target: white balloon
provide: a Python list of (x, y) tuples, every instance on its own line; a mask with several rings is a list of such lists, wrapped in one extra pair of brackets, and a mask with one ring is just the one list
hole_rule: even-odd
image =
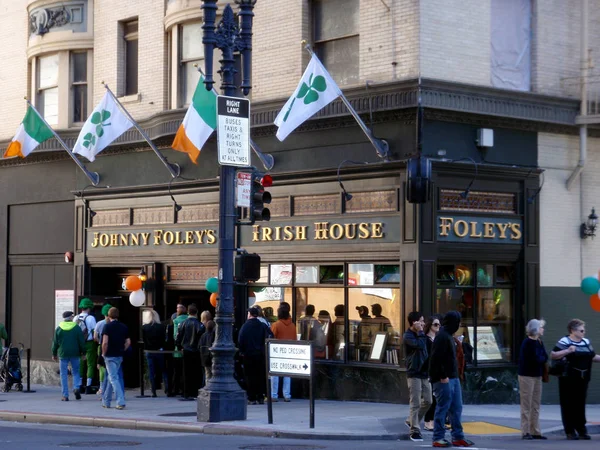
[(139, 289), (139, 290), (131, 292), (129, 298), (130, 302), (133, 306), (138, 307), (142, 306), (145, 302), (146, 298), (145, 293), (142, 289)]

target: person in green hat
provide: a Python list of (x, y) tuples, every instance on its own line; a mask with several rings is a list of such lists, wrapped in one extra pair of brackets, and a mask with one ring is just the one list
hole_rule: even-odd
[(94, 376), (96, 372), (96, 365), (98, 352), (96, 343), (93, 337), (93, 333), (96, 326), (96, 319), (91, 313), (94, 303), (88, 298), (82, 298), (79, 304), (81, 312), (77, 317), (77, 322), (84, 334), (86, 350), (85, 357), (81, 358), (80, 371), (81, 379), (86, 381), (85, 387), (82, 386), (82, 391), (85, 390), (85, 394), (93, 394), (92, 384)]
[(104, 317), (104, 319), (97, 322), (94, 331), (94, 341), (98, 344), (98, 348), (97, 352), (98, 356), (97, 363), (98, 361), (97, 367), (99, 371), (100, 384), (100, 388), (97, 394), (102, 394), (106, 388), (106, 383), (108, 382), (108, 378), (106, 372), (106, 368), (104, 363), (103, 358), (100, 358), (101, 352), (101, 348), (103, 329), (107, 322), (108, 312), (112, 306), (109, 304), (107, 304), (102, 307), (101, 313)]
[(73, 322), (74, 314), (71, 310), (63, 313), (63, 320), (56, 329), (51, 349), (52, 353), (52, 357), (54, 361), (60, 360), (60, 372), (62, 396), (62, 401), (69, 401), (68, 382), (68, 365), (71, 364), (74, 393), (77, 400), (81, 399), (80, 387), (81, 381), (79, 375), (79, 357), (84, 354), (85, 348), (84, 336), (77, 324)]

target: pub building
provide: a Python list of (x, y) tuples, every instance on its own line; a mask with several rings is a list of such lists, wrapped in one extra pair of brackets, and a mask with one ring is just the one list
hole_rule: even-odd
[[(416, 84), (373, 87), (373, 131), (390, 145), (389, 162), (382, 162), (352, 117), (335, 101), (282, 142), (276, 141), (272, 121), (282, 104), (256, 103), (252, 109), (253, 138), (262, 150), (274, 155), (271, 220), (240, 227), (238, 247), (262, 256), (261, 278), (247, 287), (236, 287), (236, 328), (241, 327), (247, 307), (255, 302), (274, 317), (280, 301), (291, 303), (293, 320), (298, 324), (308, 304), (313, 305), (325, 335), (325, 343), (316, 353), (316, 398), (394, 402), (407, 402), (408, 394), (401, 336), (408, 326), (406, 316), (415, 309), (427, 316), (455, 309), (463, 314), (461, 333), (474, 350), (465, 385), (465, 402), (480, 401), (479, 390), (489, 392), (483, 401), (515, 401), (516, 357), (526, 320), (539, 313), (539, 171), (537, 167), (537, 132), (516, 119), (509, 122), (489, 116), (448, 111), (434, 106), (425, 107), (421, 133), (417, 133)], [(55, 367), (51, 361), (50, 345), (58, 314), (68, 306), (72, 309), (84, 295), (94, 300), (97, 315), (105, 301), (119, 308), (135, 344), (140, 338), (142, 310), (153, 307), (166, 322), (179, 304), (197, 303), (200, 311), (213, 311), (204, 282), (218, 273), (218, 172), (216, 142), (214, 135), (201, 152), (198, 167), (190, 163), (186, 155), (169, 149), (182, 116), (169, 112), (142, 123), (169, 161), (181, 164), (183, 179), (174, 180), (134, 131), (128, 131), (87, 166), (102, 176), (99, 187), (92, 187), (64, 153), (48, 144), (25, 160), (0, 160), (3, 182), (14, 189), (4, 193), (0, 218), (8, 243), (1, 267), (6, 276), (6, 317), (12, 340), (32, 349), (33, 382), (57, 383)], [(421, 135), (421, 154), (432, 159), (431, 198), (424, 205), (406, 202), (406, 159), (417, 150), (417, 135)], [(146, 303), (140, 308), (132, 306), (122, 280), (142, 272), (148, 277), (144, 284)], [(139, 386), (139, 356), (136, 348), (125, 366), (126, 386)], [(494, 133), (494, 147), (479, 148), (475, 139), (483, 121)], [(358, 88), (346, 92), (361, 114), (368, 111), (369, 98)], [(301, 382), (292, 381), (294, 397), (306, 395)], [(65, 140), (76, 139), (76, 132), (66, 132)], [(499, 382), (484, 385), (489, 376)], [(262, 170), (259, 159), (252, 163)]]

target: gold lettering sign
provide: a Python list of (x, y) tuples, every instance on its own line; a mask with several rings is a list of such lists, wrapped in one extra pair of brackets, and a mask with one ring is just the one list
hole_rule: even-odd
[(140, 246), (140, 247), (152, 245), (156, 246), (163, 245), (169, 246), (176, 245), (198, 245), (200, 244), (213, 245), (217, 242), (216, 230), (212, 229), (188, 231), (173, 231), (158, 229), (151, 232), (116, 233), (108, 233), (94, 232), (91, 244), (91, 248), (106, 247), (129, 247)]
[[(310, 235), (314, 241), (330, 240), (334, 241), (349, 240), (382, 239), (385, 237), (384, 228), (384, 224), (380, 222), (372, 223), (352, 223), (344, 224), (325, 222), (314, 222), (312, 228)], [(271, 227), (259, 225), (253, 225), (252, 232), (252, 242), (293, 241), (303, 241), (308, 240), (309, 232), (309, 225), (297, 226), (281, 226)]]
[(504, 219), (474, 218), (438, 217), (438, 239), (442, 241), (494, 242), (521, 241), (522, 237), (522, 223), (520, 219)]

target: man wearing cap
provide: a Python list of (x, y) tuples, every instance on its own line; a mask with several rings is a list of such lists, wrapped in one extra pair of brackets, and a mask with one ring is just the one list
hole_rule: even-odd
[(109, 381), (106, 386), (106, 390), (103, 392), (102, 405), (105, 408), (110, 408), (113, 390), (116, 396), (117, 405), (116, 409), (123, 410), (125, 406), (124, 388), (121, 381), (120, 372), (124, 354), (131, 344), (129, 336), (128, 327), (119, 321), (119, 310), (113, 306), (108, 312), (108, 317), (102, 338), (102, 355), (105, 361)]
[(68, 370), (68, 366), (70, 362), (73, 376), (74, 393), (77, 400), (81, 399), (80, 387), (81, 383), (81, 379), (79, 371), (80, 360), (80, 356), (85, 354), (86, 349), (85, 345), (84, 336), (81, 330), (73, 320), (75, 314), (71, 311), (67, 311), (63, 313), (63, 320), (56, 329), (52, 345), (52, 357), (55, 362), (58, 358), (60, 362), (60, 373), (62, 393), (62, 401), (69, 401)]
[(85, 394), (93, 394), (92, 385), (93, 379), (95, 374), (97, 358), (97, 346), (93, 337), (93, 333), (96, 326), (96, 320), (94, 316), (90, 314), (93, 307), (93, 302), (88, 298), (84, 298), (79, 302), (79, 307), (82, 311), (77, 317), (77, 322), (83, 332), (86, 346), (85, 359), (81, 358), (80, 371), (81, 379), (86, 381), (85, 390)]
[(253, 307), (248, 310), (247, 320), (240, 330), (238, 341), (239, 348), (243, 361), (244, 373), (247, 383), (247, 390), (248, 404), (252, 405), (259, 404), (264, 404), (264, 397), (266, 392), (265, 353), (265, 341), (268, 336), (268, 329), (262, 322), (258, 320), (259, 311)]

